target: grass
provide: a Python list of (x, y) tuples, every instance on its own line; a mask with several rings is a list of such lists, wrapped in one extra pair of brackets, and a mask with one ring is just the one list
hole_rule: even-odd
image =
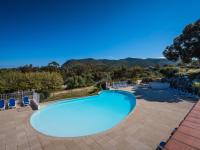
[(99, 90), (95, 87), (88, 87), (86, 88), (77, 89), (71, 90), (59, 91), (59, 92), (57, 91), (56, 93), (52, 93), (50, 97), (46, 99), (42, 100), (42, 102), (53, 101), (61, 99), (74, 98), (87, 96), (99, 94), (98, 93)]

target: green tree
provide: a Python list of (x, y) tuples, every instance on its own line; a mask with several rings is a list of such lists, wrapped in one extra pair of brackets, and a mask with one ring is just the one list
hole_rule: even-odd
[(171, 60), (176, 61), (180, 58), (183, 62), (188, 63), (192, 61), (192, 59), (196, 59), (200, 60), (200, 20), (199, 20), (195, 22), (195, 23), (187, 25), (184, 29), (182, 33), (182, 34), (175, 38), (172, 45), (166, 47), (166, 48), (163, 53), (163, 54), (167, 59)]
[(19, 71), (2, 71), (4, 72), (0, 72), (0, 91), (1, 93), (8, 92), (13, 92), (19, 90), (29, 90), (34, 89), (38, 91), (47, 90), (55, 90), (61, 88), (63, 84), (64, 84), (63, 79), (60, 73), (52, 72), (29, 72), (23, 73)]
[(84, 87), (86, 83), (86, 80), (81, 76), (77, 76), (77, 80), (79, 88), (80, 87)]
[(59, 63), (55, 62), (57, 61), (53, 61), (49, 63), (48, 66), (50, 67), (59, 68), (60, 67)]
[(113, 71), (112, 78), (114, 80), (121, 80), (122, 78), (122, 80), (126, 78), (127, 72), (128, 71), (126, 67), (123, 66), (118, 69), (116, 69)]
[(6, 83), (4, 79), (3, 78), (2, 74), (0, 72), (0, 93), (4, 93), (6, 90)]

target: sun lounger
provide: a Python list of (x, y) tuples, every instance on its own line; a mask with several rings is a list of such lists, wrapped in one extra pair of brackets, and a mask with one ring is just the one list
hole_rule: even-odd
[(11, 109), (16, 107), (16, 100), (14, 98), (10, 98), (8, 102), (8, 108), (10, 108)]
[(163, 150), (165, 145), (166, 145), (166, 142), (162, 141), (161, 141), (159, 145), (157, 146), (156, 150)]
[(5, 101), (4, 100), (0, 100), (0, 110), (5, 110)]
[(23, 106), (29, 106), (30, 104), (30, 100), (28, 96), (24, 96), (26, 97), (23, 97), (22, 102)]

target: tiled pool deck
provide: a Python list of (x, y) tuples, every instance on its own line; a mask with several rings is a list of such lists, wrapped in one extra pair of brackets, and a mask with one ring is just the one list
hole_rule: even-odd
[[(176, 99), (172, 102), (169, 96), (174, 96), (171, 92), (167, 90), (163, 91), (154, 91), (143, 89), (136, 91), (137, 101), (137, 106), (134, 111), (123, 121), (119, 125), (112, 129), (100, 134), (90, 136), (75, 138), (59, 138), (49, 137), (41, 134), (34, 130), (31, 126), (29, 122), (30, 117), (33, 112), (33, 110), (29, 108), (19, 108), (19, 109), (0, 111), (0, 150), (151, 150), (155, 149), (161, 140), (166, 141), (172, 132), (173, 128), (177, 127), (182, 120), (195, 103), (188, 101), (184, 101), (188, 99), (176, 95)], [(155, 96), (156, 101), (152, 101), (153, 95)], [(132, 88), (128, 88), (124, 90), (132, 91)], [(158, 97), (160, 97), (161, 102), (158, 101)], [(169, 102), (166, 102), (168, 96)], [(148, 100), (148, 93), (150, 98)], [(162, 101), (163, 98), (166, 101)]]

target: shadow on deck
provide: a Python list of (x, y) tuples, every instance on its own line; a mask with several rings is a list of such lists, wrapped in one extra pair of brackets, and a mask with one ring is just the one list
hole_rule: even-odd
[(190, 96), (176, 91), (173, 89), (169, 88), (169, 89), (160, 90), (154, 89), (156, 90), (146, 87), (142, 87), (134, 88), (133, 86), (132, 90), (135, 95), (137, 99), (143, 99), (147, 101), (157, 102), (161, 102), (176, 103), (183, 101), (189, 101), (195, 103), (198, 99), (194, 97), (190, 97)]

